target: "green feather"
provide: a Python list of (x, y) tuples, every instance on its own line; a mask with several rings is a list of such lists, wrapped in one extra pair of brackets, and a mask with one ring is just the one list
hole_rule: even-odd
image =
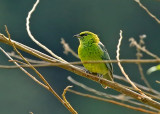
[[(84, 31), (79, 34), (75, 35), (75, 36), (79, 38), (80, 44), (78, 49), (78, 53), (79, 57), (80, 58), (82, 62), (87, 61), (93, 61), (106, 60), (110, 60), (109, 54), (108, 53), (105, 47), (100, 41), (97, 35), (93, 33), (88, 31)], [(90, 63), (86, 64), (83, 64), (83, 65), (89, 72), (99, 74), (104, 76), (102, 77), (108, 80), (113, 81), (113, 67), (111, 63)], [(105, 88), (107, 87), (105, 85), (101, 85)]]
[[(113, 67), (112, 63), (106, 63), (106, 67), (107, 67), (109, 71), (110, 72), (103, 76), (103, 77), (111, 81), (113, 81)], [(110, 57), (107, 51), (107, 50), (104, 45), (100, 42), (98, 44), (101, 49), (103, 50), (104, 54), (102, 56), (102, 60), (110, 60)]]

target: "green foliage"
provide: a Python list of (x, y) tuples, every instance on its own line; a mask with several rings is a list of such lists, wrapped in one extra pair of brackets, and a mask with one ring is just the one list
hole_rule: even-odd
[(147, 74), (151, 74), (151, 73), (156, 71), (159, 70), (160, 70), (160, 64), (156, 66), (154, 66), (152, 67), (147, 70)]

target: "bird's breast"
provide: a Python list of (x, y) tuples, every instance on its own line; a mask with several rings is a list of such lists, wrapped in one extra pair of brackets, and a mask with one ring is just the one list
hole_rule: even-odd
[[(103, 51), (100, 49), (98, 45), (94, 44), (92, 45), (80, 45), (78, 49), (78, 54), (82, 62), (87, 61), (95, 61), (102, 60)], [(87, 64), (83, 64), (84, 67), (91, 72), (95, 73), (106, 74), (108, 71), (105, 64), (103, 63), (89, 63)]]
[(89, 60), (100, 60), (103, 53), (101, 49), (100, 51), (100, 47), (99, 49), (98, 45), (94, 44), (90, 45), (80, 45), (78, 49), (78, 54), (80, 58), (82, 61)]

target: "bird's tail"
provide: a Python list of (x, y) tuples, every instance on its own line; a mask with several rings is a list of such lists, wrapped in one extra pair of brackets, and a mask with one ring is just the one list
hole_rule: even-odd
[[(108, 74), (103, 75), (103, 79), (104, 78), (110, 81), (113, 81), (113, 74), (110, 72), (106, 73)], [(107, 89), (107, 86), (102, 84), (102, 87), (105, 89)]]

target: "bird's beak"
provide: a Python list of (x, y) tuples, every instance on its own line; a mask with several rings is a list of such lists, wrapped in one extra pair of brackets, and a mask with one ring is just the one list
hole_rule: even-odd
[(80, 38), (80, 36), (81, 35), (77, 34), (72, 37), (75, 37)]

